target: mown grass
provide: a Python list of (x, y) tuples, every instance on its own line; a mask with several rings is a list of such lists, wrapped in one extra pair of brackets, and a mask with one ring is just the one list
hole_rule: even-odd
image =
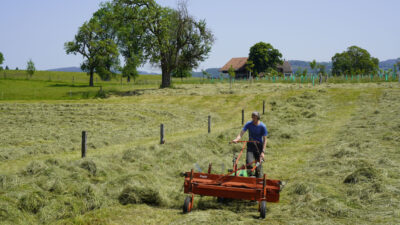
[[(399, 110), (400, 86), (396, 83), (372, 84), (324, 84), (315, 88), (308, 84), (293, 84), (235, 83), (232, 90), (228, 84), (179, 85), (172, 89), (141, 89), (131, 96), (121, 97), (112, 94), (106, 99), (93, 99), (69, 101), (46, 100), (22, 102), (7, 101), (0, 104), (0, 194), (0, 219), (6, 224), (175, 224), (263, 224), (398, 224), (400, 216), (399, 202), (400, 175), (400, 129)], [(263, 99), (267, 101), (267, 113), (262, 118), (270, 131), (264, 172), (271, 178), (286, 181), (287, 185), (281, 193), (281, 203), (268, 204), (267, 219), (258, 220), (257, 206), (238, 200), (227, 204), (218, 204), (214, 198), (196, 196), (194, 210), (185, 216), (181, 212), (184, 196), (182, 188), (183, 180), (179, 173), (195, 168), (196, 163), (205, 170), (211, 161), (215, 172), (223, 172), (230, 168), (233, 154), (238, 152), (240, 146), (227, 144), (239, 132), (241, 125), (241, 109), (245, 109), (246, 115), (255, 110), (261, 111)], [(82, 130), (88, 130), (88, 157), (80, 160), (80, 135)], [(166, 131), (166, 144), (159, 145), (159, 123), (164, 123)], [(210, 113), (212, 117), (212, 133), (207, 135), (207, 117)]]

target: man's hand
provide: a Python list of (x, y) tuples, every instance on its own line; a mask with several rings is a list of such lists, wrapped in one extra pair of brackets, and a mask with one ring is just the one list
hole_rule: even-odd
[(236, 138), (237, 139), (232, 140), (233, 143), (237, 143), (240, 139)]
[(264, 160), (264, 153), (263, 151), (260, 155), (260, 161)]

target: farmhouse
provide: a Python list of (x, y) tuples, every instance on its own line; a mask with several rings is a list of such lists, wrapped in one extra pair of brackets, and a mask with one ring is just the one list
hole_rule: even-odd
[[(220, 70), (220, 72), (224, 73), (228, 73), (229, 68), (232, 66), (232, 67), (235, 71), (235, 79), (239, 79), (248, 78), (249, 74), (245, 67), (248, 59), (247, 57), (236, 57), (238, 58), (233, 58), (228, 61)], [(292, 74), (292, 68), (289, 62), (288, 61), (284, 61), (282, 65), (278, 65), (277, 67), (277, 71), (285, 75), (286, 76), (291, 76)], [(261, 73), (260, 76), (264, 75), (265, 74)]]

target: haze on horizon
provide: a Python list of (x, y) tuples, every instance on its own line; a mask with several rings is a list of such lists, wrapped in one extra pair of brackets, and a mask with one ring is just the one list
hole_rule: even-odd
[[(200, 19), (205, 19), (217, 39), (208, 58), (197, 70), (215, 67), (222, 67), (231, 57), (243, 57), (248, 56), (249, 48), (256, 43), (261, 41), (270, 43), (282, 53), (284, 58), (288, 60), (306, 60), (329, 61), (335, 53), (344, 51), (348, 46), (357, 45), (367, 50), (381, 61), (400, 57), (400, 31), (398, 21), (400, 21), (400, 1), (392, 0), (370, 0), (366, 1), (358, 0), (347, 1), (343, 0), (332, 1), (324, 0), (317, 1), (309, 0), (298, 1), (294, 0), (284, 1), (256, 0), (249, 1), (239, 0), (188, 0), (189, 13)], [(66, 55), (64, 48), (64, 43), (72, 40), (78, 29), (99, 7), (101, 0), (61, 0), (57, 1), (47, 0), (1, 0), (0, 5), (0, 50), (5, 58), (3, 66), (7, 65), (13, 69), (17, 67), (24, 69), (28, 60), (32, 58), (38, 70), (44, 70), (63, 67), (79, 66), (82, 61), (82, 56)], [(177, 0), (156, 0), (159, 4), (165, 6), (176, 7)], [(139, 69), (156, 72), (160, 69), (147, 65)]]

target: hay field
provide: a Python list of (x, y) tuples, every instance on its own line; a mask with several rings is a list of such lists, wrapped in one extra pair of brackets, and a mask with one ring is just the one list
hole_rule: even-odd
[[(400, 224), (400, 85), (396, 83), (340, 84), (326, 84), (316, 87), (306, 84), (275, 84), (257, 83), (253, 84), (237, 83), (230, 89), (228, 84), (198, 85), (178, 85), (173, 89), (141, 89), (132, 96), (121, 97), (112, 95), (106, 99), (10, 101), (0, 102), (0, 224), (205, 224)], [(245, 109), (248, 119), (252, 110), (261, 111), (263, 99), (267, 104), (267, 113), (262, 118), (270, 132), (264, 169), (269, 178), (286, 181), (287, 185), (281, 193), (281, 202), (267, 205), (267, 216), (265, 220), (258, 219), (257, 205), (236, 201), (225, 204), (218, 204), (215, 198), (196, 196), (193, 211), (185, 216), (180, 212), (185, 196), (182, 189), (183, 179), (179, 173), (195, 168), (196, 163), (205, 170), (209, 162), (213, 163), (215, 173), (230, 168), (233, 154), (239, 151), (240, 146), (227, 144), (241, 129), (241, 109)], [(88, 130), (88, 155), (86, 159), (80, 159), (80, 136), (82, 130)], [(166, 131), (166, 144), (159, 145), (159, 123), (164, 123)], [(207, 115), (212, 115), (212, 133), (207, 135)]]

